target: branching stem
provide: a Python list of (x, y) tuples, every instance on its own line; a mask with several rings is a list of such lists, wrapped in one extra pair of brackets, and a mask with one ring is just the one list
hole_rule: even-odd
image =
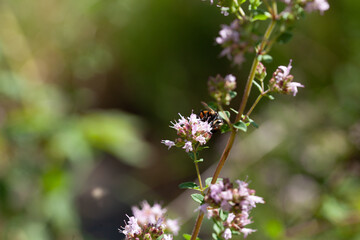
[[(268, 42), (272, 32), (276, 24), (276, 15), (277, 13), (276, 4), (274, 4), (272, 12), (273, 16), (271, 21), (266, 31), (255, 56), (252, 65), (247, 81), (244, 91), (243, 97), (239, 107), (238, 113), (235, 120), (235, 123), (240, 120), (244, 112), (248, 99), (256, 72), (256, 68), (259, 62), (259, 56), (263, 54), (263, 51)], [(221, 171), (232, 148), (237, 132), (236, 128), (232, 128), (232, 130), (226, 146), (219, 161), (216, 169), (213, 175), (212, 184), (216, 183), (218, 177)], [(192, 233), (191, 240), (196, 240), (199, 233), (204, 215), (200, 210)], [(250, 113), (253, 110), (249, 109)], [(260, 102), (261, 96), (259, 100)]]

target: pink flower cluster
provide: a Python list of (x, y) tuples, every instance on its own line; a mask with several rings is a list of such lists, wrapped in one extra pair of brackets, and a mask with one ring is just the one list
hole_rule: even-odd
[(291, 5), (298, 4), (302, 7), (304, 7), (304, 10), (308, 12), (319, 11), (321, 15), (322, 14), (330, 8), (330, 6), (327, 0), (283, 0), (286, 4)]
[[(135, 206), (131, 208), (134, 216), (128, 217), (129, 219), (125, 226), (118, 230), (126, 236), (126, 240), (158, 239), (161, 235), (163, 240), (172, 240), (173, 238), (172, 234), (177, 235), (180, 228), (177, 220), (169, 219), (165, 218), (166, 209), (162, 208), (160, 204), (155, 204), (151, 207), (147, 201), (143, 201), (141, 204), (141, 209)], [(165, 232), (170, 232), (170, 234), (165, 234)]]
[(228, 178), (223, 180), (210, 186), (210, 190), (204, 199), (204, 204), (199, 208), (207, 214), (208, 218), (212, 218), (219, 221), (220, 219), (220, 210), (228, 212), (228, 218), (223, 222), (224, 230), (222, 235), (226, 240), (232, 238), (232, 231), (236, 231), (244, 234), (244, 237), (251, 233), (257, 231), (255, 230), (244, 227), (252, 222), (250, 218), (249, 219), (250, 210), (256, 207), (256, 203), (265, 203), (262, 197), (255, 196), (255, 190), (248, 188), (248, 183), (238, 180), (236, 182), (238, 186), (235, 188)]
[(274, 73), (272, 78), (270, 79), (269, 84), (271, 91), (272, 91), (285, 94), (291, 94), (295, 97), (298, 91), (297, 87), (304, 87), (303, 85), (297, 82), (293, 82), (293, 77), (290, 73), (292, 60), (290, 60), (290, 62), (288, 66), (279, 66), (275, 72)]
[(323, 14), (323, 12), (328, 10), (330, 7), (329, 3), (325, 0), (311, 0), (313, 1), (308, 1), (305, 6), (305, 10), (309, 12), (316, 11), (318, 10), (321, 13), (319, 14)]
[(219, 35), (220, 36), (215, 39), (216, 43), (220, 45), (224, 48), (221, 52), (220, 55), (221, 57), (226, 56), (229, 60), (233, 60), (235, 64), (240, 65), (244, 62), (244, 51), (246, 50), (247, 44), (244, 42), (240, 42), (240, 24), (238, 20), (234, 20), (229, 26), (224, 24), (225, 25), (221, 25), (222, 29), (219, 31)]
[(173, 146), (182, 147), (187, 152), (191, 152), (194, 150), (195, 146), (199, 144), (202, 145), (206, 144), (212, 136), (211, 129), (212, 131), (211, 123), (206, 121), (202, 121), (196, 114), (192, 113), (189, 117), (185, 118), (180, 113), (180, 118), (178, 121), (172, 122), (172, 126), (169, 127), (176, 129), (178, 137), (175, 141), (166, 140), (162, 140), (161, 143), (165, 144), (169, 149)]

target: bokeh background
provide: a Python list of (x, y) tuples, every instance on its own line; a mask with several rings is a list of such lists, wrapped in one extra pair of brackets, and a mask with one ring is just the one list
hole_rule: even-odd
[[(131, 214), (130, 207), (146, 199), (151, 203), (159, 202), (169, 207), (169, 217), (179, 217), (183, 225), (180, 233), (190, 233), (196, 214), (192, 211), (197, 206), (189, 199), (190, 192), (177, 189), (178, 183), (195, 180), (195, 169), (190, 159), (179, 149), (167, 150), (159, 140), (174, 138), (175, 134), (167, 125), (180, 113), (187, 115), (202, 108), (200, 101), (208, 101), (206, 82), (209, 76), (232, 73), (238, 77), (239, 90), (243, 86), (250, 66), (248, 61), (240, 69), (232, 67), (227, 59), (219, 58), (220, 47), (213, 44), (221, 24), (231, 22), (232, 18), (222, 16), (217, 8), (199, 0), (111, 0), (61, 0), (4, 0), (0, 4), (0, 239), (9, 240), (103, 240), (124, 239), (117, 229), (124, 224), (125, 214)], [(292, 41), (286, 45), (276, 45), (272, 52), (274, 62), (266, 66), (270, 74), (279, 65), (286, 65), (292, 58), (294, 78), (306, 86), (297, 96), (277, 96), (275, 101), (264, 100), (254, 112), (253, 118), (261, 127), (239, 137), (222, 174), (233, 179), (248, 179), (258, 195), (264, 197), (267, 203), (253, 210), (253, 227), (259, 230), (247, 239), (332, 239), (360, 240), (360, 234), (360, 28), (359, 1), (350, 0), (332, 1), (330, 10), (323, 15), (310, 14), (297, 24)], [(205, 178), (210, 176), (228, 136), (215, 134), (210, 149), (203, 152), (205, 161), (200, 166)], [(210, 239), (211, 223), (204, 223), (201, 239)], [(240, 100), (238, 96), (232, 105), (236, 108)]]

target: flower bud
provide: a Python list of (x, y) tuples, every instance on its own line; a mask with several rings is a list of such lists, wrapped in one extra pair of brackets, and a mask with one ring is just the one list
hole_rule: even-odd
[(260, 62), (259, 62), (256, 68), (255, 77), (257, 79), (260, 81), (263, 81), (267, 74), (266, 71), (266, 67)]

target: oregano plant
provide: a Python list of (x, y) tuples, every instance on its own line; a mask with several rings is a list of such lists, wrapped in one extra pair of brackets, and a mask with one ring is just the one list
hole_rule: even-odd
[[(227, 57), (233, 66), (241, 66), (248, 55), (253, 56), (252, 63), (245, 86), (243, 90), (237, 89), (236, 78), (233, 74), (222, 76), (209, 77), (208, 84), (209, 95), (213, 100), (203, 104), (205, 109), (198, 114), (192, 113), (187, 117), (179, 113), (179, 119), (170, 123), (170, 127), (176, 131), (176, 137), (172, 140), (160, 141), (170, 149), (175, 147), (181, 149), (194, 164), (199, 184), (192, 182), (186, 182), (179, 185), (180, 189), (191, 189), (196, 192), (190, 197), (200, 205), (196, 211), (198, 215), (191, 234), (185, 234), (178, 239), (199, 240), (198, 236), (205, 215), (214, 222), (212, 238), (216, 240), (230, 239), (235, 235), (241, 235), (245, 238), (256, 230), (248, 226), (254, 221), (250, 216), (251, 211), (258, 204), (265, 204), (264, 199), (256, 195), (255, 190), (250, 188), (247, 181), (218, 178), (225, 164), (237, 134), (245, 133), (249, 127), (258, 127), (251, 115), (256, 106), (264, 97), (274, 101), (274, 94), (284, 94), (295, 96), (300, 88), (304, 88), (303, 84), (296, 82), (291, 74), (292, 60), (279, 66), (273, 73), (267, 73), (266, 64), (276, 60), (270, 54), (271, 47), (277, 43), (286, 43), (291, 39), (295, 21), (300, 19), (308, 12), (318, 12), (322, 14), (329, 9), (329, 3), (325, 0), (210, 0), (210, 4), (215, 4), (223, 15), (234, 19), (230, 25), (222, 25), (215, 42), (223, 48), (219, 56)], [(166, 215), (167, 210), (157, 203), (152, 206), (147, 202), (143, 201), (140, 208), (132, 207), (133, 216), (128, 216), (128, 221), (119, 230), (129, 240), (165, 240), (174, 239), (178, 234), (180, 228), (178, 219), (168, 219)], [(202, 181), (200, 164), (205, 160), (201, 157), (201, 152), (206, 148), (215, 131), (219, 131), (224, 134), (229, 133), (228, 140), (212, 177)], [(231, 100), (241, 95), (240, 105), (231, 107)], [(247, 103), (251, 92), (256, 94), (258, 98), (252, 103)], [(253, 85), (257, 91), (251, 91)]]

